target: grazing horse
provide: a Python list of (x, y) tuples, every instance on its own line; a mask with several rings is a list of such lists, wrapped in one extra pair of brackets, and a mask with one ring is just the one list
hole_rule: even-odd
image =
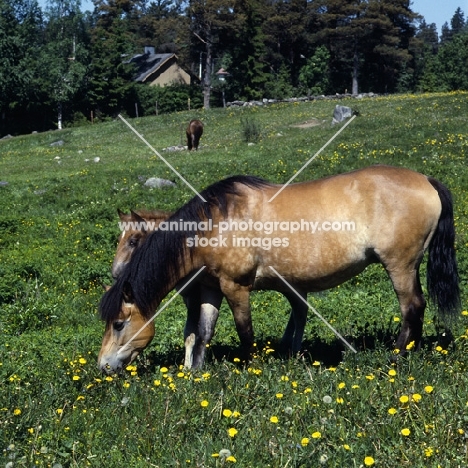
[(188, 149), (189, 151), (193, 149), (198, 150), (199, 142), (201, 137), (203, 133), (204, 128), (203, 124), (200, 120), (194, 119), (190, 121), (190, 122), (186, 130), (187, 142)]
[[(116, 372), (135, 358), (154, 336), (153, 313), (167, 294), (182, 280), (200, 271), (208, 273), (227, 300), (232, 311), (242, 346), (251, 351), (254, 341), (249, 296), (252, 289), (287, 291), (291, 287), (302, 295), (335, 287), (360, 273), (371, 263), (381, 263), (387, 272), (395, 290), (402, 316), (401, 330), (394, 346), (404, 353), (411, 342), (418, 349), (422, 336), (423, 318), (426, 302), (423, 296), (419, 275), (419, 269), (425, 250), (428, 249), (427, 282), (429, 295), (442, 319), (457, 315), (460, 308), (460, 291), (454, 244), (455, 236), (451, 193), (439, 181), (408, 169), (378, 165), (322, 179), (282, 186), (249, 176), (236, 176), (217, 182), (201, 192), (204, 202), (197, 195), (168, 219), (166, 227), (153, 232), (135, 252), (115, 283), (103, 296), (100, 305), (101, 318), (107, 323), (98, 365), (106, 373)], [(294, 309), (294, 326), (303, 331), (307, 309)]]
[[(187, 308), (187, 321), (184, 329), (185, 357), (184, 363), (186, 368), (200, 368), (204, 361), (206, 346), (211, 340), (219, 313), (221, 302), (224, 296), (217, 285), (215, 279), (204, 276), (190, 283), (186, 288), (181, 291), (181, 295)], [(122, 231), (112, 265), (112, 276), (116, 281), (119, 276), (135, 251), (145, 240), (149, 234), (157, 229), (162, 222), (170, 218), (172, 212), (157, 210), (144, 210), (132, 211), (128, 214), (118, 210)], [(295, 334), (294, 315), (305, 316), (307, 304), (290, 291), (284, 293), (294, 310), (298, 308), (297, 312), (292, 312), (281, 342), (281, 347), (295, 353), (299, 351), (302, 341), (302, 334)], [(302, 313), (299, 309), (305, 309)], [(299, 327), (303, 332), (303, 326)]]

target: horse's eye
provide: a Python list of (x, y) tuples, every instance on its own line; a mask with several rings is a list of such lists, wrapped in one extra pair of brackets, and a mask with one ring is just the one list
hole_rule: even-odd
[(124, 327), (125, 322), (121, 320), (113, 322), (113, 326), (114, 330), (120, 332)]
[(131, 247), (137, 247), (138, 245), (138, 239), (132, 239), (134, 238), (130, 239), (129, 244), (127, 244)]

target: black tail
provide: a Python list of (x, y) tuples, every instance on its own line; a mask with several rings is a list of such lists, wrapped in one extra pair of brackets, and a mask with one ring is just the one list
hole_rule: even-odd
[(444, 185), (435, 179), (429, 178), (429, 181), (437, 191), (441, 200), (442, 208), (436, 231), (429, 245), (429, 255), (427, 267), (427, 284), (429, 297), (436, 306), (439, 314), (443, 319), (447, 319), (458, 316), (461, 308), (458, 270), (454, 245), (455, 239), (455, 232), (453, 214), (453, 205), (451, 193)]

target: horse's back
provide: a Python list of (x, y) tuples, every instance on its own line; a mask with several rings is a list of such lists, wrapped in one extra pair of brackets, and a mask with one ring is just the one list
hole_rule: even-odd
[(370, 263), (382, 262), (385, 267), (395, 265), (399, 268), (404, 259), (408, 259), (408, 264), (421, 257), (437, 226), (441, 210), (441, 203), (437, 192), (426, 176), (410, 170), (385, 166), (374, 166), (322, 179), (288, 185), (276, 196), (282, 185), (268, 185), (261, 189), (245, 188), (245, 197), (241, 197), (229, 212), (231, 221), (252, 219), (252, 229), (233, 231), (223, 234), (228, 237), (227, 244), (235, 246), (226, 257), (231, 262), (243, 265), (242, 270), (246, 275), (249, 269), (256, 270), (257, 283), (259, 287), (266, 287), (272, 276), (268, 266), (273, 265), (278, 272), (297, 284), (294, 278), (301, 278), (308, 290), (328, 289), (359, 273)]

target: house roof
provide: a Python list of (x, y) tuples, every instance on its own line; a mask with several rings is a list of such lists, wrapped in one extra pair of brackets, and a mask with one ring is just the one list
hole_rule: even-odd
[(160, 54), (146, 53), (136, 55), (129, 60), (129, 63), (135, 64), (137, 69), (136, 74), (134, 81), (139, 82), (144, 82), (153, 74), (167, 62), (174, 57), (176, 59), (177, 59), (176, 55), (172, 53)]

